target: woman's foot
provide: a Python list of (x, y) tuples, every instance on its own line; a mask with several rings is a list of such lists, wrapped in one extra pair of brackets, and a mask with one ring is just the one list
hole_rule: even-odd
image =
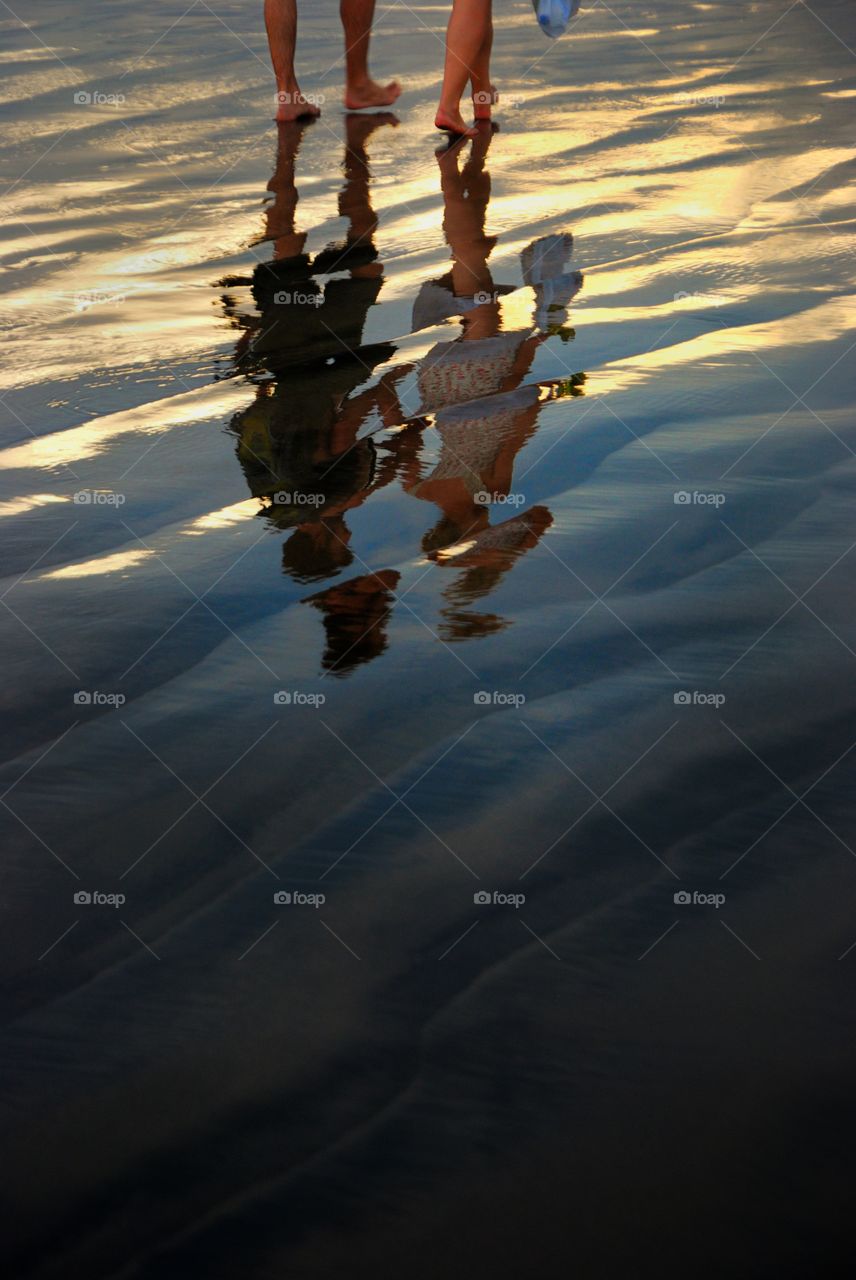
[(278, 123), (289, 122), (316, 117), (320, 115), (320, 108), (310, 95), (309, 99), (305, 98), (296, 83), (292, 86), (278, 90), (276, 95), (277, 109), (275, 118)]
[(474, 109), (474, 117), (476, 121), (491, 120), (491, 109), (499, 100), (498, 92), (493, 84), (489, 84), (485, 87), (474, 87), (472, 97)]
[(473, 138), (478, 136), (478, 129), (467, 126), (462, 117), (459, 109), (451, 110), (439, 107), (434, 122), (436, 128), (457, 137), (466, 137)]
[(401, 85), (396, 81), (392, 81), (384, 86), (370, 79), (346, 85), (344, 102), (347, 109), (353, 111), (374, 107), (383, 107), (390, 106), (397, 100), (401, 93)]

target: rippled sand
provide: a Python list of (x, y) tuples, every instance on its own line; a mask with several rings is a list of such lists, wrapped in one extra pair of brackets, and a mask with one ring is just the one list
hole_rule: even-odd
[[(853, 159), (856, 21), (845, 2), (584, 6), (564, 39), (546, 43), (525, 3), (496, 3), (497, 131), (441, 154), (431, 125), (447, 6), (378, 6), (374, 64), (407, 85), (396, 115), (343, 117), (336, 8), (325, 1), (301, 18), (302, 87), (327, 96), (317, 123), (276, 128), (259, 4), (107, 3), (86, 14), (67, 2), (4, 18), (2, 438), (5, 879), (2, 984), (4, 1123), (13, 1274), (40, 1277), (584, 1276), (802, 1276), (845, 1245), (852, 1067), (854, 670)], [(121, 903), (74, 901), (78, 893), (125, 896)]]

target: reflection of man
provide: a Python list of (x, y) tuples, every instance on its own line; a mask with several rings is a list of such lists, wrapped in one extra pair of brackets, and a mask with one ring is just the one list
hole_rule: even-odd
[(344, 676), (358, 666), (380, 655), (387, 648), (386, 623), (392, 611), (394, 595), (400, 576), (396, 570), (384, 570), (376, 573), (365, 574), (329, 588), (305, 601), (322, 611), (327, 643), (321, 666), (333, 675)]
[[(375, 4), (374, 0), (340, 0), (340, 16), (344, 31), (346, 75), (345, 105), (350, 110), (388, 106), (395, 102), (402, 90), (395, 80), (384, 86), (373, 81), (368, 72), (368, 49)], [(278, 104), (276, 117), (278, 121), (291, 121), (319, 114), (319, 107), (312, 95), (304, 96), (297, 82), (294, 66), (297, 25), (297, 0), (265, 0), (264, 13), (270, 50), (276, 78)]]
[[(369, 200), (368, 138), (380, 127), (397, 125), (397, 118), (389, 112), (364, 116), (345, 116), (344, 186), (339, 198), (339, 212), (349, 222), (344, 242), (326, 247), (311, 260), (304, 251), (307, 235), (295, 227), (298, 198), (295, 183), (295, 166), (305, 126), (297, 123), (279, 124), (276, 171), (269, 185), (275, 200), (267, 210), (264, 240), (274, 242), (274, 259), (256, 267), (252, 281), (253, 296), (261, 318), (238, 353), (278, 374), (293, 366), (306, 367), (345, 357), (360, 347), (366, 319), (382, 288), (383, 270), (373, 240), (378, 221)], [(323, 287), (313, 277), (323, 274), (338, 276)], [(311, 388), (317, 385), (317, 371), (306, 381)]]
[(239, 437), (238, 456), (252, 493), (266, 501), (265, 516), (278, 527), (293, 530), (283, 549), (283, 570), (299, 582), (319, 582), (340, 572), (354, 561), (345, 514), (401, 473), (410, 478), (418, 446), (418, 423), (376, 445), (370, 436), (359, 434), (367, 419), (398, 426), (403, 418), (395, 385), (412, 370), (404, 364), (363, 391), (356, 391), (379, 364), (390, 359), (395, 349), (392, 344), (364, 344), (362, 332), (383, 285), (383, 269), (373, 242), (377, 221), (369, 199), (368, 138), (377, 128), (398, 123), (389, 113), (346, 117), (345, 182), (337, 204), (348, 225), (343, 243), (329, 245), (312, 259), (304, 252), (307, 236), (296, 228), (295, 163), (304, 129), (299, 123), (280, 124), (276, 170), (269, 186), (275, 197), (267, 212), (264, 240), (274, 242), (274, 259), (257, 267), (250, 282), (259, 316), (249, 321), (236, 310), (234, 318), (245, 330), (238, 344), (238, 366), (250, 372), (262, 368), (275, 376), (259, 384), (255, 402), (232, 423)]

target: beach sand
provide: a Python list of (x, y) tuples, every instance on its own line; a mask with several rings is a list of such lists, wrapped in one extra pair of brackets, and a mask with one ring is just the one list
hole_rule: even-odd
[(497, 130), (442, 154), (433, 126), (447, 5), (379, 6), (372, 53), (377, 75), (406, 86), (394, 114), (345, 118), (336, 5), (302, 6), (299, 68), (303, 90), (324, 97), (319, 121), (277, 129), (260, 4), (77, 5), (54, 0), (23, 24), (6, 13), (2, 423), (4, 896), (0, 975), (8, 1274), (25, 1277), (497, 1277), (798, 1276), (833, 1265), (848, 1240), (854, 943), (854, 684), (853, 127), (856, 21), (845, 2), (584, 6), (563, 39), (545, 41), (527, 3), (496, 3)]

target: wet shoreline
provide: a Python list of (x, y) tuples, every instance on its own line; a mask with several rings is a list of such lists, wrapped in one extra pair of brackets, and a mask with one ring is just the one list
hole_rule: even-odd
[[(274, 127), (260, 11), (104, 4), (102, 38), (67, 0), (55, 0), (28, 32), (8, 16), (10, 134), (0, 150), (8, 228), (0, 486), (4, 546), (4, 928), (0, 980), (10, 1273), (24, 1278), (374, 1275), (669, 1274), (790, 1276), (835, 1258), (845, 1239), (853, 947), (853, 581), (856, 432), (852, 406), (852, 15), (839, 0), (798, 7), (664, 4), (655, 14), (582, 7), (571, 33), (547, 51), (527, 3), (495, 7), (499, 130), (443, 154), (430, 126), (446, 10), (384, 11), (374, 38), (379, 75), (398, 73), (408, 88), (393, 116), (346, 116), (338, 106), (334, 5), (301, 19), (302, 81), (329, 94), (317, 123)], [(121, 93), (119, 109), (73, 97)]]

